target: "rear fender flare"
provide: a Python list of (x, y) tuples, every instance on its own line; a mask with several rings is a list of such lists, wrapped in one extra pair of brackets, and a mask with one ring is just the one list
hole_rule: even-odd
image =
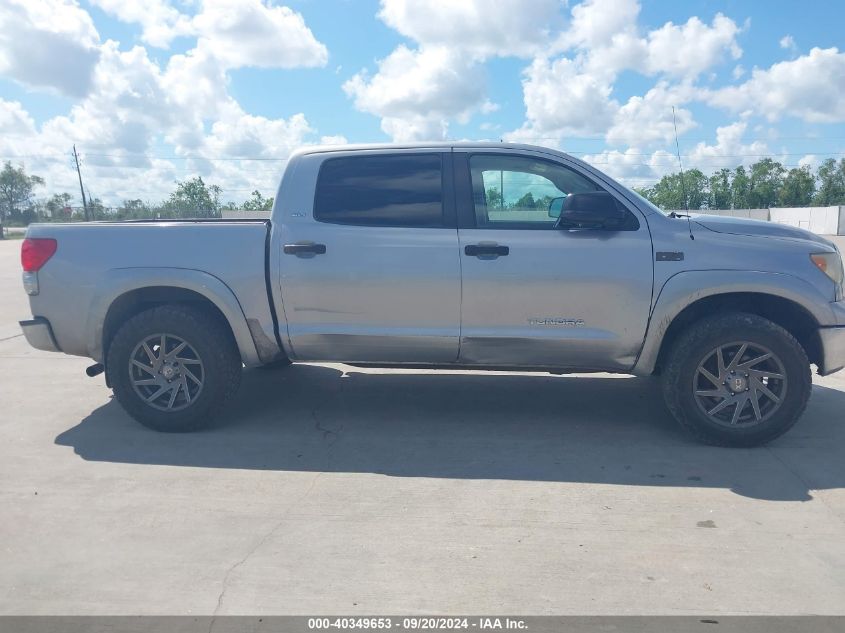
[(217, 307), (227, 320), (235, 338), (243, 363), (248, 366), (257, 365), (261, 363), (244, 314), (236, 296), (229, 287), (218, 278), (204, 271), (189, 269), (156, 267), (110, 269), (95, 290), (86, 327), (86, 336), (89, 354), (95, 360), (103, 363), (103, 329), (108, 310), (115, 300), (128, 292), (151, 287), (170, 287), (190, 290), (206, 298)]

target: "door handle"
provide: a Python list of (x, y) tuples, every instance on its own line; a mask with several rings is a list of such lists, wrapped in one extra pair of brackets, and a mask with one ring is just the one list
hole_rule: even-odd
[(474, 256), (486, 259), (492, 259), (501, 256), (507, 256), (509, 253), (509, 247), (501, 245), (480, 243), (481, 244), (466, 245), (464, 251), (467, 256)]
[(283, 250), (285, 254), (300, 255), (312, 255), (325, 254), (326, 252), (326, 245), (324, 244), (309, 242), (300, 242), (302, 243), (285, 244)]

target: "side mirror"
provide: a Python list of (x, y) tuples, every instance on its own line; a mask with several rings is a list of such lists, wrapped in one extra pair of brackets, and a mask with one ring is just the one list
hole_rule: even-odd
[[(559, 217), (556, 227), (563, 229), (569, 229), (573, 228), (588, 229), (621, 230), (625, 228), (628, 223), (629, 216), (627, 211), (619, 206), (613, 196), (606, 192), (588, 192), (584, 193), (571, 194), (562, 200)], [(550, 215), (552, 210), (552, 205), (550, 205)]]
[(548, 217), (556, 219), (560, 217), (566, 197), (558, 197), (551, 200), (549, 204), (548, 211)]

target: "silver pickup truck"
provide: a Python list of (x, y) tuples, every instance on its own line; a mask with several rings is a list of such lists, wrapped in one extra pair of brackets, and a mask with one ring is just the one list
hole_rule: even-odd
[(698, 439), (719, 445), (758, 445), (785, 433), (803, 413), (811, 391), (811, 362), (823, 376), (845, 366), (845, 310), (842, 257), (833, 244), (809, 232), (775, 224), (710, 216), (667, 214), (592, 167), (559, 151), (526, 145), (473, 143), (307, 148), (292, 156), (282, 177), (270, 221), (159, 221), (30, 225), (22, 248), (23, 280), (34, 317), (20, 323), (29, 343), (37, 348), (93, 358), (88, 375), (102, 373), (123, 407), (142, 424), (161, 431), (188, 431), (204, 426), (237, 390), (243, 366), (281, 366), (300, 361), (335, 361), (368, 366), (564, 372), (608, 372), (661, 376), (668, 410)]

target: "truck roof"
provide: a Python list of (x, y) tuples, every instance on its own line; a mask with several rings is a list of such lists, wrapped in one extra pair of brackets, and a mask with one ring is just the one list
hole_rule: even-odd
[(573, 158), (558, 150), (546, 147), (521, 143), (486, 141), (441, 141), (439, 142), (386, 143), (351, 144), (335, 145), (318, 145), (302, 147), (295, 151), (293, 155), (303, 155), (319, 153), (377, 150), (436, 149), (457, 148), (480, 149), (519, 149), (537, 151)]

